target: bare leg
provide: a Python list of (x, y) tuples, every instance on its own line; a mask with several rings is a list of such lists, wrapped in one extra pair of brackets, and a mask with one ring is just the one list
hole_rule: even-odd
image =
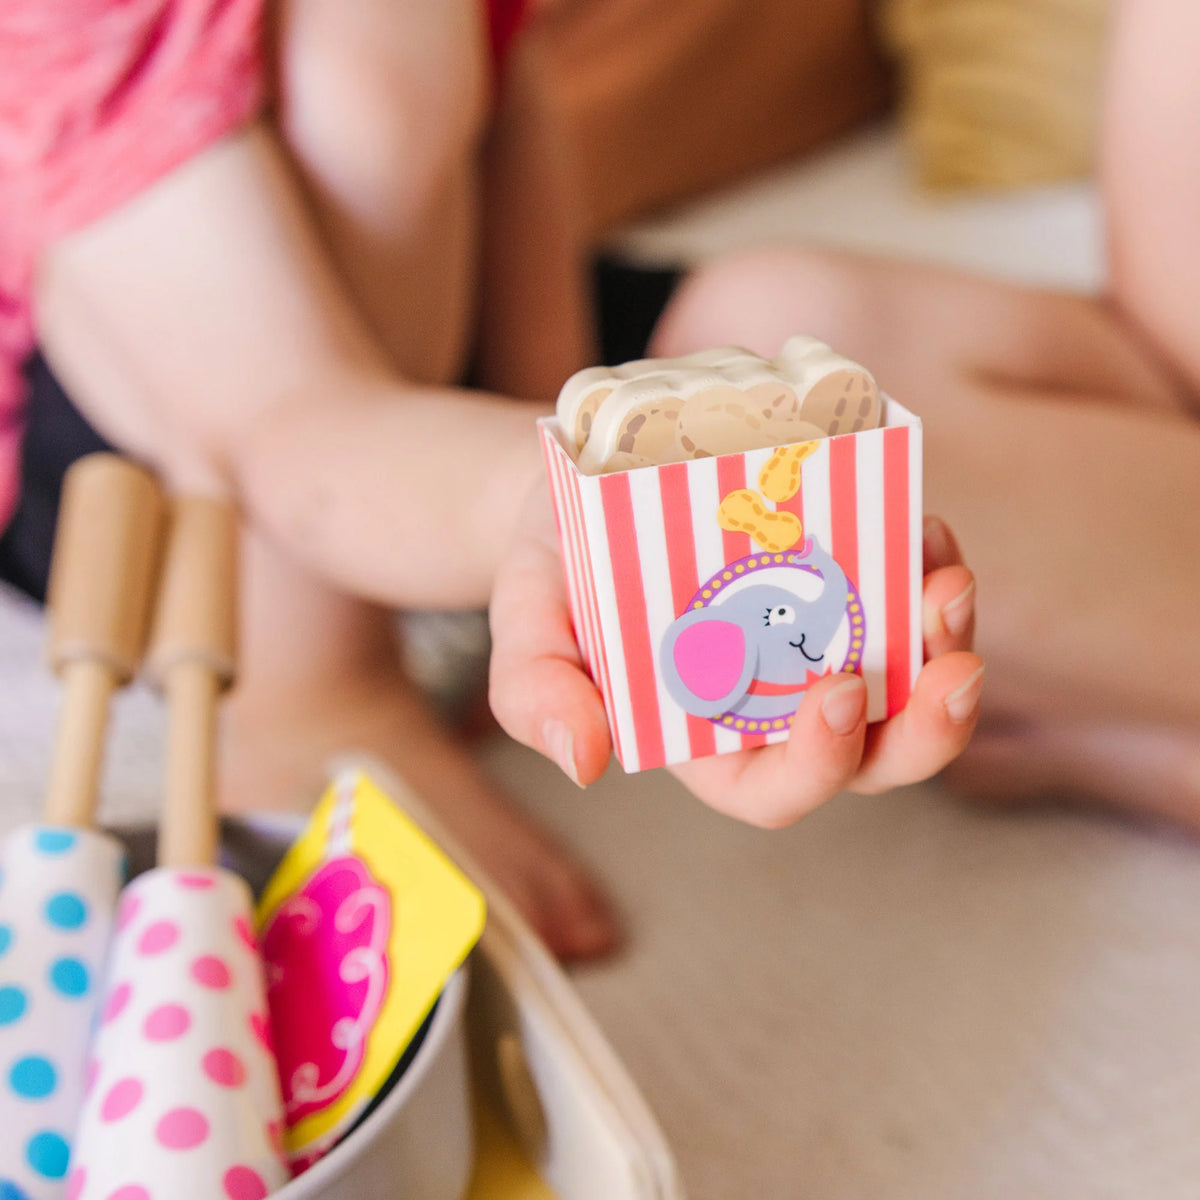
[[(471, 324), (477, 199), (474, 173), (462, 166), (478, 156), (488, 83), (475, 0), (455, 5), (459, 43), (474, 48), (476, 66), (464, 72), (430, 72), (431, 57), (404, 35), (413, 20), (406, 1), (357, 0), (341, 6), (293, 0), (281, 12), (280, 126), (345, 281), (395, 368), (420, 382), (452, 382), (464, 360)], [(247, 657), (235, 705), (227, 802), (233, 808), (298, 805), (321, 788), (331, 755), (358, 748), (386, 760), (429, 803), (561, 957), (587, 958), (612, 948), (617, 930), (605, 900), (580, 866), (505, 799), (452, 730), (442, 725), (403, 670), (392, 611), (341, 593), (258, 538), (249, 538), (246, 620)], [(441, 138), (406, 122), (416, 112)]]
[[(346, 284), (395, 368), (418, 383), (456, 382), (466, 360), (472, 320), (478, 188), (473, 164), (478, 157), (489, 103), (489, 81), (479, 0), (448, 0), (437, 21), (423, 19), (419, 11), (427, 0), (350, 0), (333, 6), (317, 0), (289, 0), (279, 9), (279, 94), (275, 112), (283, 141), (308, 192), (327, 243)], [(412, 31), (429, 25), (436, 44)]]
[[(1008, 748), (1026, 756), (1019, 786), (1032, 789), (1074, 781), (1078, 790), (1110, 792), (1115, 803), (1144, 804), (1200, 824), (1200, 743), (1188, 731), (1200, 726), (1200, 561), (1200, 425), (1188, 413), (1186, 395), (1130, 326), (1104, 303), (1024, 290), (937, 270), (798, 250), (742, 255), (700, 270), (687, 283), (659, 328), (657, 352), (674, 354), (729, 340), (772, 353), (789, 332), (809, 331), (872, 368), (884, 387), (925, 419), (927, 507), (952, 522), (980, 583), (977, 647), (989, 662), (988, 716), (999, 719)], [(1077, 769), (1100, 724), (1143, 732), (1124, 745), (1170, 776), (1147, 795), (1128, 790), (1128, 777)], [(1162, 755), (1163, 730), (1181, 750)], [(1013, 735), (1017, 713), (1025, 734)], [(989, 749), (985, 729), (976, 749)], [(1018, 787), (1015, 770), (1003, 782)]]
[(1193, 395), (1200, 395), (1200, 340), (1195, 318), (1200, 304), (1200, 243), (1196, 236), (1195, 215), (1200, 204), (1200, 161), (1196, 154), (1196, 115), (1200, 110), (1200, 76), (1194, 67), (1200, 47), (1200, 8), (1186, 0), (1122, 0), (1115, 7), (1103, 124), (1101, 177), (1107, 212), (1114, 302), (1131, 323), (1142, 329), (1190, 382)]
[(244, 593), (245, 647), (240, 683), (230, 702), (230, 733), (222, 800), (229, 811), (298, 808), (313, 801), (327, 782), (331, 757), (361, 750), (393, 767), (432, 808), (506, 892), (555, 953), (564, 958), (588, 958), (613, 948), (617, 928), (605, 899), (574, 860), (507, 802), (454, 734), (442, 725), (402, 669), (392, 612), (324, 587), (261, 539), (251, 536), (246, 541)]

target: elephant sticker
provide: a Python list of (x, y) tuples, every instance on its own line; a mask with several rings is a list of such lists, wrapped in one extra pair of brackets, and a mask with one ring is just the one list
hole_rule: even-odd
[(700, 588), (685, 612), (670, 624), (660, 645), (659, 664), (668, 693), (688, 713), (740, 732), (767, 732), (787, 728), (805, 690), (817, 679), (834, 672), (857, 672), (861, 667), (865, 625), (860, 595), (835, 560), (810, 536), (798, 549), (783, 553), (759, 553), (727, 565)]

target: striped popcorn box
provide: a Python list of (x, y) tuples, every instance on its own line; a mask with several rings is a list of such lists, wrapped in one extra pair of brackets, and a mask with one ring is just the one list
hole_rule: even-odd
[[(555, 507), (573, 621), (584, 664), (602, 694), (619, 762), (631, 772), (784, 740), (803, 693), (814, 680), (830, 672), (858, 672), (868, 684), (868, 720), (879, 721), (903, 709), (922, 663), (920, 608), (922, 577), (921, 421), (893, 399), (884, 398), (881, 427), (798, 444), (595, 475), (580, 473), (557, 418), (542, 419), (539, 429)], [(794, 490), (771, 486), (781, 467), (790, 467)]]

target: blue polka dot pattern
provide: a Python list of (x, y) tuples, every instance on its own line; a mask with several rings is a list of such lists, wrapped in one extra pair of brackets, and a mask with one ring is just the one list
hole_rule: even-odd
[(25, 993), (21, 988), (14, 986), (0, 987), (0, 1026), (9, 1025), (20, 1019), (26, 1012), (28, 1005), (28, 1001)]
[(69, 1148), (65, 1139), (59, 1134), (50, 1132), (40, 1132), (32, 1137), (26, 1147), (26, 1159), (33, 1171), (46, 1179), (61, 1179), (66, 1173), (69, 1155)]
[(49, 855), (56, 855), (65, 853), (75, 846), (77, 839), (77, 835), (71, 831), (61, 830), (44, 829), (37, 831), (34, 840), (34, 845), (39, 852)]
[(89, 1033), (98, 1018), (99, 986), (120, 884), (119, 864), (124, 850), (117, 841), (89, 831), (28, 826), (0, 839), (0, 868), (5, 874), (5, 889), (0, 898), (0, 1200), (62, 1200), (70, 1170), (70, 1132), (77, 1128), (90, 1041)]
[(61, 994), (70, 998), (86, 996), (90, 986), (89, 974), (84, 964), (74, 958), (62, 958), (52, 964), (49, 974), (51, 984)]
[(52, 1095), (57, 1085), (57, 1073), (52, 1063), (43, 1057), (29, 1056), (14, 1063), (9, 1074), (9, 1083), (14, 1093), (19, 1097), (26, 1100), (42, 1100)]
[(61, 892), (51, 897), (47, 902), (45, 908), (46, 919), (51, 925), (63, 930), (76, 930), (82, 927), (87, 919), (87, 905), (81, 897), (71, 892)]

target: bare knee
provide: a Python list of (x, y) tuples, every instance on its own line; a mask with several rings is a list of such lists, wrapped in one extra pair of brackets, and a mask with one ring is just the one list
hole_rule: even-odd
[(671, 356), (730, 342), (764, 355), (775, 355), (788, 336), (799, 332), (815, 336), (854, 358), (871, 346), (870, 326), (880, 318), (870, 263), (827, 251), (781, 246), (735, 252), (694, 269), (681, 286), (655, 331), (654, 352)]

